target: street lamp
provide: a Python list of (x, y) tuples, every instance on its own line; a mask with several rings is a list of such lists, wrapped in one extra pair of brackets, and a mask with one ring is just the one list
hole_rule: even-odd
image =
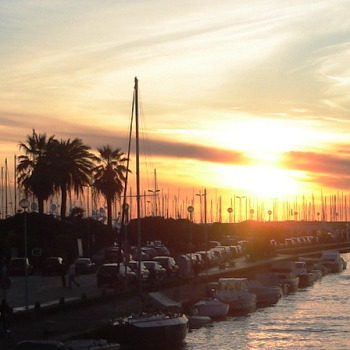
[(202, 194), (201, 192), (195, 195), (200, 197), (200, 201), (201, 217), (201, 223), (202, 221), (202, 202), (201, 198), (204, 197), (204, 222), (206, 225), (207, 221), (207, 207), (206, 190), (205, 188)]
[(192, 233), (193, 215), (194, 207), (190, 205), (189, 207), (188, 205), (187, 211), (188, 211), (191, 223), (190, 226), (190, 230), (189, 245), (190, 251), (191, 263), (192, 265)]
[[(207, 219), (207, 193), (205, 188), (203, 192), (195, 195), (200, 196), (200, 199), (204, 198), (204, 222), (205, 228), (204, 226), (205, 232), (205, 244), (206, 256), (208, 253), (208, 238)], [(205, 266), (207, 272), (208, 270), (208, 258), (206, 258), (205, 262)], [(200, 203), (202, 203), (201, 200)], [(202, 213), (202, 210), (201, 211)], [(202, 219), (202, 216), (201, 217)], [(202, 223), (202, 220), (201, 221)]]
[[(158, 213), (157, 206), (157, 193), (161, 191), (158, 189), (155, 190), (148, 190), (148, 192), (152, 193), (154, 198), (154, 202), (155, 216), (157, 216), (157, 211)], [(154, 213), (153, 214), (154, 216)]]
[(24, 246), (25, 266), (25, 302), (26, 312), (28, 312), (28, 270), (27, 261), (28, 257), (27, 250), (27, 224), (26, 211), (28, 208), (30, 204), (29, 200), (25, 198), (23, 198), (19, 203), (20, 207), (24, 210)]

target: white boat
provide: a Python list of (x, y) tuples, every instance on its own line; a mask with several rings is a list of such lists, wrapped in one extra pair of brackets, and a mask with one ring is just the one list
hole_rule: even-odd
[[(143, 349), (147, 346), (149, 348), (159, 348), (163, 349), (170, 344), (174, 345), (178, 345), (182, 344), (187, 334), (189, 326), (188, 318), (179, 310), (175, 311), (168, 309), (153, 314), (148, 312), (144, 312), (141, 308), (140, 313), (122, 318), (115, 319), (97, 330), (95, 334), (99, 339), (105, 339), (110, 342), (116, 342), (122, 345), (123, 348), (132, 348)], [(138, 79), (135, 78), (133, 106), (132, 110), (135, 118), (136, 128), (135, 126), (136, 140), (136, 182), (137, 226), (138, 252), (141, 252), (141, 202), (139, 152), (140, 154), (139, 141), (139, 123), (138, 119), (139, 115), (138, 96)], [(124, 188), (123, 209), (122, 218), (124, 217), (124, 212), (128, 206), (126, 202), (127, 186), (127, 179)], [(139, 277), (138, 282), (140, 296), (142, 293), (142, 283), (141, 274), (138, 273)], [(138, 266), (141, 267), (141, 254), (138, 254)], [(122, 225), (124, 224), (123, 218)]]
[(213, 319), (222, 318), (224, 318), (227, 314), (229, 310), (229, 304), (223, 302), (215, 298), (207, 298), (209, 299), (204, 299), (199, 301), (192, 306), (192, 315), (195, 316), (207, 316)]
[(325, 266), (331, 272), (335, 273), (343, 271), (346, 267), (346, 263), (344, 259), (341, 258), (339, 251), (333, 250), (329, 250), (323, 252), (320, 260), (321, 264)]
[(249, 280), (248, 283), (248, 288), (250, 292), (256, 295), (257, 299), (257, 305), (260, 306), (266, 306), (274, 304), (278, 302), (279, 300), (283, 295), (283, 291), (281, 287), (276, 285), (265, 285), (259, 281), (255, 280)]
[(225, 303), (229, 304), (229, 313), (248, 313), (253, 311), (256, 309), (257, 299), (256, 295), (249, 292), (247, 282), (247, 278), (220, 278), (218, 282), (216, 293), (216, 297), (221, 301)]
[(270, 271), (270, 276), (274, 284), (281, 285), (287, 285), (289, 293), (297, 291), (299, 284), (299, 278), (296, 274), (296, 271), (294, 262), (286, 261), (282, 261), (284, 262), (279, 262), (272, 265)]
[(299, 287), (302, 288), (310, 286), (318, 279), (319, 275), (317, 270), (308, 270), (307, 265), (305, 261), (296, 261), (295, 264), (296, 270), (296, 274), (299, 278)]

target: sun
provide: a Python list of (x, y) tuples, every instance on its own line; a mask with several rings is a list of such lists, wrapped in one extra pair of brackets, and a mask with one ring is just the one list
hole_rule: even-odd
[(294, 195), (299, 192), (300, 186), (295, 174), (289, 170), (283, 169), (270, 165), (258, 165), (235, 166), (227, 167), (225, 171), (221, 173), (220, 179), (222, 187), (224, 185), (230, 188), (239, 189), (239, 192), (245, 195), (249, 196), (269, 198), (276, 197), (282, 197), (292, 195)]
[(296, 194), (299, 189), (298, 183), (290, 172), (284, 169), (280, 169), (275, 167), (269, 166), (258, 165), (249, 167), (249, 174), (244, 180), (243, 178), (242, 188), (246, 188), (247, 192), (248, 190), (251, 195), (262, 197), (281, 197)]

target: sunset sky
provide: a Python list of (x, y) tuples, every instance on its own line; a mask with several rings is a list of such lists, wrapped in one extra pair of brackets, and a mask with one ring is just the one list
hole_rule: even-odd
[(18, 146), (32, 130), (65, 139), (78, 137), (94, 149), (107, 143), (126, 151), (134, 80), (135, 75), (139, 80), (144, 144), (142, 149), (146, 152), (147, 167), (143, 188), (153, 188), (153, 169), (157, 169), (158, 187), (164, 190), (202, 189), (239, 195), (275, 197), (325, 193), (350, 192), (350, 41), (349, 0), (319, 1), (292, 0), (246, 1), (191, 1), (45, 0), (1, 0), (0, 6), (0, 164), (18, 154)]

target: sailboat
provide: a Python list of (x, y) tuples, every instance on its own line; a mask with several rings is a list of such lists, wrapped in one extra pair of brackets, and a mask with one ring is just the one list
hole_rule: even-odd
[[(179, 310), (174, 310), (158, 311), (154, 313), (146, 312), (141, 309), (139, 313), (116, 319), (111, 321), (109, 325), (105, 326), (98, 331), (98, 337), (109, 340), (120, 344), (122, 348), (134, 348), (143, 349), (150, 348), (152, 349), (159, 348), (163, 349), (172, 345), (176, 346), (182, 344), (188, 332), (189, 326), (187, 317)], [(141, 196), (140, 192), (139, 137), (138, 106), (138, 80), (135, 76), (133, 107), (133, 113), (135, 113), (136, 153), (136, 184), (137, 224), (138, 247), (139, 257), (138, 266), (140, 271), (141, 265), (141, 209), (140, 200)], [(139, 292), (141, 298), (142, 292), (142, 283), (141, 274), (139, 270)]]
[[(229, 304), (222, 301), (217, 298), (214, 292), (211, 295), (204, 299), (200, 300), (192, 306), (192, 317), (196, 318), (197, 316), (202, 317), (209, 317), (212, 319), (217, 319), (224, 318), (228, 314), (229, 308)], [(208, 239), (207, 226), (205, 228), (205, 243), (206, 241), (205, 261), (206, 279), (208, 280)], [(204, 188), (204, 192), (199, 195), (204, 196), (204, 220), (205, 226), (207, 225), (207, 192)]]

